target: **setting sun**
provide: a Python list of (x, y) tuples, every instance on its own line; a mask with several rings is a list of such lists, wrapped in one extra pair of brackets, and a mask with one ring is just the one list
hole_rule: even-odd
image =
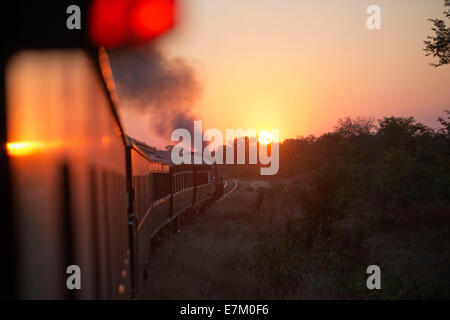
[(266, 145), (271, 143), (273, 141), (273, 137), (271, 133), (270, 134), (267, 130), (264, 130), (260, 131), (258, 138), (259, 143), (262, 144)]

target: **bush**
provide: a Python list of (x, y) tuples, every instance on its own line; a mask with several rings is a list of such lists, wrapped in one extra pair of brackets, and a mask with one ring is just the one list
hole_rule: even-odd
[[(266, 277), (286, 296), (292, 293), (292, 287), (296, 285), (308, 286), (308, 278), (327, 284), (320, 288), (327, 290), (328, 294), (343, 297), (391, 298), (430, 297), (442, 297), (449, 292), (449, 285), (439, 285), (439, 279), (448, 279), (450, 274), (438, 265), (422, 268), (426, 263), (419, 260), (409, 264), (410, 257), (401, 257), (403, 253), (411, 251), (411, 246), (417, 247), (413, 253), (420, 257), (432, 256), (441, 264), (449, 260), (450, 250), (431, 251), (422, 245), (422, 237), (430, 237), (450, 222), (450, 146), (447, 121), (440, 118), (443, 129), (433, 130), (409, 117), (386, 117), (378, 121), (378, 127), (374, 127), (372, 121), (346, 119), (341, 121), (335, 131), (316, 138), (290, 140), (281, 146), (281, 155), (289, 155), (291, 161), (280, 162), (287, 167), (280, 166), (280, 175), (286, 177), (297, 176), (287, 192), (287, 200), (291, 206), (301, 208), (301, 218), (290, 219), (281, 235), (262, 235), (256, 249), (255, 272), (262, 277)], [(365, 285), (365, 267), (374, 263), (374, 259), (383, 262), (392, 273), (387, 277), (386, 292), (368, 294)], [(376, 253), (391, 250), (400, 256), (387, 254), (384, 258)], [(409, 269), (412, 264), (417, 272), (414, 276)], [(392, 242), (380, 246), (389, 236)], [(448, 234), (444, 239), (450, 243)]]

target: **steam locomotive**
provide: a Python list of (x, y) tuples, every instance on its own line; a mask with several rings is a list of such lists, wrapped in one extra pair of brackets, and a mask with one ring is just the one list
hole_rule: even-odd
[[(83, 33), (56, 29), (60, 22), (59, 15), (69, 1), (51, 2), (47, 10), (34, 10), (32, 6), (46, 6), (41, 2), (18, 5), (10, 15), (17, 14), (23, 18), (19, 23), (5, 17), (16, 37), (5, 36), (6, 48), (1, 57), (2, 74), (0, 108), (1, 136), (3, 147), (0, 156), (2, 207), (1, 245), (4, 257), (2, 267), (6, 276), (2, 288), (2, 297), (53, 299), (119, 299), (136, 297), (146, 270), (152, 239), (162, 230), (174, 223), (186, 212), (204, 206), (216, 196), (221, 189), (215, 165), (171, 165), (126, 136), (117, 111), (118, 100), (106, 49), (87, 43)], [(81, 271), (81, 290), (67, 288), (67, 267), (77, 265)], [(42, 30), (56, 30), (51, 37), (41, 35)], [(34, 23), (42, 27), (38, 32), (32, 28)], [(35, 12), (47, 12), (42, 18)]]

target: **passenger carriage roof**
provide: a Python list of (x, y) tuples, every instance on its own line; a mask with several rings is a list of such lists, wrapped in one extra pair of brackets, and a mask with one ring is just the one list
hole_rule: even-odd
[[(157, 150), (157, 148), (152, 146), (147, 145), (145, 142), (142, 142), (133, 138), (129, 136), (126, 136), (127, 144), (130, 147), (132, 147), (139, 151), (152, 161), (163, 163), (169, 165), (171, 165), (170, 161), (169, 161), (160, 155), (158, 151), (163, 151), (161, 150)], [(169, 152), (169, 156), (170, 158), (170, 154)]]
[[(171, 167), (175, 166), (171, 159), (171, 149), (164, 150), (158, 149), (154, 146), (150, 146), (144, 142), (140, 141), (129, 136), (126, 136), (128, 146), (136, 149), (142, 153), (151, 160), (167, 164)], [(202, 154), (199, 152), (195, 152), (197, 153), (191, 152), (191, 163), (194, 163), (194, 158), (198, 157), (202, 158)]]

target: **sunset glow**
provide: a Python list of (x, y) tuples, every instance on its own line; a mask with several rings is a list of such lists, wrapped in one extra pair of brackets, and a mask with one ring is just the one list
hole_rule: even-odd
[[(157, 41), (156, 45), (167, 59), (180, 59), (193, 69), (202, 88), (201, 98), (192, 102), (198, 120), (203, 120), (207, 127), (217, 128), (223, 131), (227, 128), (280, 128), (280, 141), (298, 136), (319, 135), (333, 129), (340, 117), (370, 117), (410, 115), (430, 126), (437, 126), (436, 118), (450, 102), (448, 91), (449, 76), (448, 67), (436, 69), (428, 64), (433, 60), (423, 54), (423, 41), (431, 32), (429, 18), (442, 16), (442, 1), (415, 0), (383, 1), (379, 3), (382, 10), (382, 28), (373, 32), (366, 27), (368, 3), (350, 0), (343, 3), (339, 1), (289, 1), (281, 6), (275, 1), (223, 1), (191, 0), (180, 2), (180, 22), (175, 30)], [(133, 107), (127, 109), (123, 107), (122, 111), (126, 128), (131, 135), (163, 148), (169, 139), (169, 135), (159, 136), (148, 128), (154, 113), (148, 112), (144, 122), (142, 112)], [(133, 100), (122, 100), (122, 104), (134, 104)]]
[[(118, 0), (46, 1), (7, 1), (3, 42), (0, 116), (2, 196), (2, 297), (11, 300), (171, 300), (143, 307), (148, 316), (160, 314), (181, 318), (259, 317), (282, 318), (292, 314), (307, 316), (303, 300), (442, 300), (450, 298), (450, 231), (450, 0), (320, 0)], [(314, 302), (313, 315), (323, 311)], [(383, 312), (378, 303), (370, 309)], [(271, 301), (283, 301), (281, 309)], [(301, 306), (289, 306), (299, 300)], [(329, 305), (331, 312), (341, 311)]]
[(259, 132), (258, 140), (260, 144), (264, 144), (265, 145), (269, 144), (273, 141), (273, 137), (271, 133), (266, 130), (263, 130)]

